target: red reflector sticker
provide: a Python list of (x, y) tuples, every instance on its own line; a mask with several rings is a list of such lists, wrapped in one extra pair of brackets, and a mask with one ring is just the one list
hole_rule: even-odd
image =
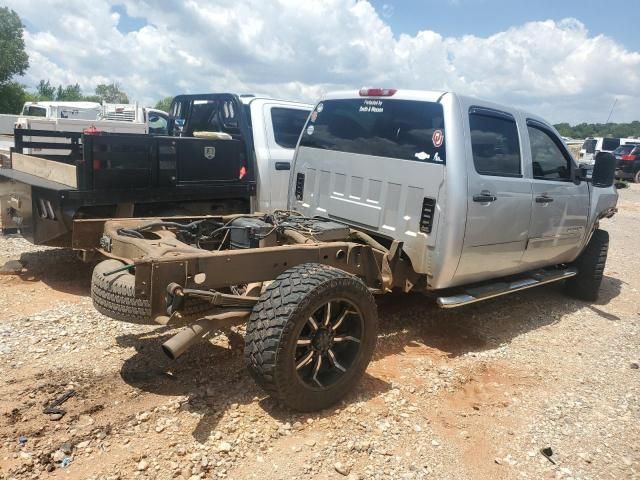
[(243, 166), (240, 168), (239, 175), (239, 179), (243, 179), (246, 175), (247, 171), (245, 166)]
[(442, 130), (438, 129), (433, 132), (432, 137), (432, 142), (435, 148), (438, 148), (442, 146), (444, 139), (444, 134)]

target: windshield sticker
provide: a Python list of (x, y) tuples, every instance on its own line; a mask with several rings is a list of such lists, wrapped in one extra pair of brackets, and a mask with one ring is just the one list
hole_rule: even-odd
[(359, 107), (359, 112), (380, 113), (384, 113), (383, 102), (379, 100), (364, 100), (364, 104)]
[(427, 153), (423, 151), (419, 152), (414, 154), (414, 155), (417, 159), (422, 161), (430, 159), (430, 155)]
[(316, 108), (316, 110), (319, 114), (320, 113), (323, 111), (323, 103), (319, 103)]
[(312, 135), (314, 132), (314, 127), (315, 126), (312, 125), (308, 126), (306, 131), (308, 135)]
[(432, 142), (435, 148), (438, 148), (442, 146), (444, 139), (444, 133), (439, 129), (438, 129), (433, 132), (432, 138)]
[(312, 112), (312, 113), (310, 117), (310, 121), (312, 122), (315, 122), (317, 118), (317, 112), (316, 111)]

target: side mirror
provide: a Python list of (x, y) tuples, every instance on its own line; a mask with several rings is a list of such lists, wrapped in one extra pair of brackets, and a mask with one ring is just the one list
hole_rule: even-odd
[(614, 182), (617, 162), (615, 156), (607, 152), (599, 152), (595, 157), (595, 163), (592, 175), (592, 183), (594, 187), (602, 187), (606, 188), (612, 186)]
[(588, 173), (588, 170), (584, 167), (576, 167), (572, 172), (572, 179), (574, 184), (579, 185), (582, 181), (587, 180), (591, 178)]

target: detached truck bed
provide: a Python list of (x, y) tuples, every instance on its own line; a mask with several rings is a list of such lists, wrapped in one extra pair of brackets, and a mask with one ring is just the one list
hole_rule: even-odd
[[(87, 134), (15, 129), (15, 145), (8, 160), (0, 169), (0, 204), (3, 230), (18, 228), (23, 236), (35, 244), (70, 247), (74, 220), (84, 218), (105, 218), (172, 214), (185, 216), (214, 213), (249, 212), (252, 198), (256, 191), (251, 135), (248, 128), (236, 128), (236, 133), (223, 139), (122, 134)], [(69, 144), (37, 142), (32, 139), (54, 136), (71, 138), (71, 154), (66, 157), (39, 157), (22, 154), (25, 148), (69, 148)], [(23, 141), (26, 135), (31, 141)]]

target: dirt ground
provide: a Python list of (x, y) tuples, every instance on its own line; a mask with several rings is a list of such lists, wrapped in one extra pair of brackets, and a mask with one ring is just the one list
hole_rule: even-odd
[[(35, 247), (17, 238), (0, 238), (0, 261), (21, 257), (26, 268), (17, 275), (0, 275), (0, 479), (213, 479), (309, 479), (617, 479), (640, 478), (640, 239), (640, 184), (620, 191), (619, 214), (602, 224), (612, 234), (609, 256), (599, 302), (589, 304), (564, 297), (561, 285), (551, 285), (451, 311), (438, 310), (425, 297), (394, 295), (380, 299), (381, 328), (376, 354), (361, 385), (337, 407), (312, 414), (296, 414), (274, 403), (251, 380), (243, 365), (241, 331), (229, 331), (201, 344), (173, 363), (162, 355), (160, 344), (175, 332), (165, 327), (121, 323), (102, 316), (92, 308), (88, 290), (92, 265), (82, 264), (68, 251)], [(74, 392), (61, 406), (66, 415), (43, 414), (43, 408), (66, 392)], [(540, 449), (552, 449), (548, 459)]]

